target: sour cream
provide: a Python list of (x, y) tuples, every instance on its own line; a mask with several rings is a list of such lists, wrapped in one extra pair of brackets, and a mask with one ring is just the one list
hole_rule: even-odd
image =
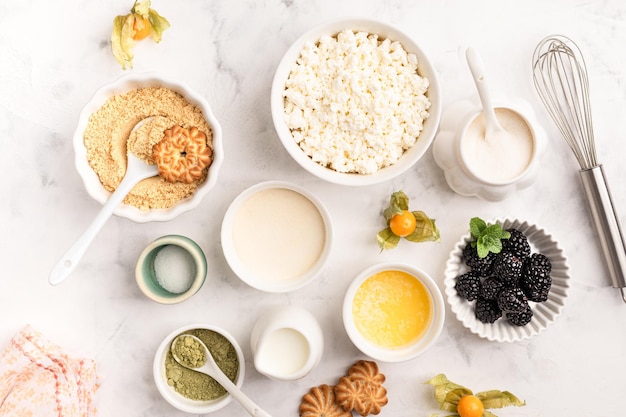
[(273, 282), (286, 281), (296, 279), (311, 269), (321, 256), (325, 243), (325, 224), (322, 216), (313, 202), (298, 192), (285, 188), (269, 188), (258, 191), (242, 203), (235, 214), (232, 227), (233, 246), (239, 259), (257, 278)]
[(523, 117), (515, 111), (505, 108), (496, 108), (495, 112), (498, 120), (507, 133), (505, 141), (491, 141), (485, 139), (486, 122), (483, 114), (481, 113), (473, 119), (462, 134), (460, 150), (462, 159), (469, 171), (479, 179), (492, 184), (500, 184), (512, 182), (526, 172), (530, 165), (535, 153), (535, 144), (533, 131)]

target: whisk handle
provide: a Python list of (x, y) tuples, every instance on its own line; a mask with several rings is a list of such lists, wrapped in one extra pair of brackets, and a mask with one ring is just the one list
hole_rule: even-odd
[(602, 165), (599, 165), (590, 169), (581, 170), (580, 174), (587, 197), (589, 205), (600, 240), (603, 252), (611, 278), (613, 287), (621, 289), (624, 297), (626, 285), (626, 246), (608, 187)]

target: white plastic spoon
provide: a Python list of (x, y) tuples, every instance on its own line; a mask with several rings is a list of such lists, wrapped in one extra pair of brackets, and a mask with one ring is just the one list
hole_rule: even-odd
[[(243, 393), (223, 372), (219, 367), (205, 344), (198, 338), (193, 335), (185, 334), (176, 337), (172, 342), (170, 351), (175, 360), (181, 365), (185, 367), (208, 375), (214, 379), (243, 406), (250, 415), (258, 417), (272, 417), (268, 413), (263, 410)], [(199, 347), (205, 351), (206, 355), (206, 362), (202, 365), (198, 367), (189, 366), (184, 359), (177, 356), (175, 349), (177, 343), (184, 343), (183, 338), (191, 337), (198, 343)]]
[(469, 47), (466, 51), (466, 56), (467, 62), (479, 95), (486, 124), (485, 141), (505, 140), (509, 134), (498, 121), (487, 85), (485, 73), (481, 57), (476, 50)]
[[(57, 263), (52, 270), (49, 277), (49, 283), (52, 285), (57, 285), (67, 278), (73, 271), (97, 234), (135, 184), (143, 179), (158, 175), (158, 169), (156, 165), (149, 165), (128, 151), (127, 160), (127, 170), (123, 179), (96, 216), (92, 222), (82, 235)], [(139, 122), (133, 129), (133, 131), (137, 129), (150, 118), (146, 118)]]

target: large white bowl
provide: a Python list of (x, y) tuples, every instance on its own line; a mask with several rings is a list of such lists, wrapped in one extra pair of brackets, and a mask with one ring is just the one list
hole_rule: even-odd
[(131, 205), (121, 204), (115, 209), (114, 214), (137, 222), (164, 221), (170, 220), (181, 214), (198, 206), (204, 196), (215, 186), (224, 157), (222, 141), (222, 130), (207, 101), (203, 97), (196, 93), (185, 83), (168, 79), (156, 73), (132, 73), (120, 77), (114, 81), (98, 89), (81, 111), (73, 138), (73, 144), (75, 152), (75, 166), (83, 181), (88, 194), (97, 201), (104, 204), (111, 194), (102, 184), (97, 175), (90, 166), (87, 160), (87, 152), (84, 144), (83, 133), (87, 126), (90, 115), (96, 111), (112, 96), (125, 93), (133, 89), (160, 86), (165, 87), (180, 94), (201, 110), (205, 119), (212, 128), (213, 138), (213, 160), (208, 170), (208, 175), (204, 183), (198, 187), (193, 195), (181, 201), (171, 208), (161, 209), (142, 210)]
[(490, 341), (507, 342), (515, 342), (530, 338), (545, 330), (548, 326), (552, 324), (561, 313), (567, 297), (569, 285), (569, 277), (567, 260), (557, 242), (543, 229), (527, 222), (516, 219), (501, 219), (489, 222), (501, 224), (504, 229), (516, 228), (526, 235), (533, 251), (541, 253), (548, 257), (552, 265), (551, 275), (552, 283), (548, 298), (545, 302), (537, 303), (530, 302), (533, 312), (533, 318), (526, 326), (514, 326), (504, 319), (500, 319), (493, 323), (483, 323), (476, 318), (474, 312), (474, 303), (466, 301), (457, 294), (455, 286), (457, 276), (468, 270), (462, 259), (463, 249), (471, 239), (470, 233), (465, 234), (455, 245), (446, 264), (444, 284), (448, 302), (452, 311), (465, 327), (477, 335)]
[(167, 353), (170, 349), (172, 341), (179, 335), (190, 330), (197, 329), (206, 329), (211, 330), (224, 336), (232, 344), (235, 349), (239, 363), (239, 367), (235, 385), (240, 388), (243, 384), (245, 371), (245, 361), (243, 353), (239, 345), (232, 335), (231, 335), (223, 329), (214, 325), (203, 323), (197, 323), (184, 326), (173, 331), (165, 337), (157, 349), (153, 363), (153, 377), (158, 391), (167, 402), (174, 407), (182, 411), (196, 415), (210, 413), (223, 408), (232, 401), (232, 395), (228, 393), (221, 397), (214, 400), (206, 401), (197, 401), (189, 399), (178, 393), (173, 387), (168, 384), (166, 375), (165, 360)]
[[(321, 25), (307, 32), (292, 44), (283, 57), (278, 66), (272, 83), (271, 100), (271, 108), (274, 125), (280, 140), (287, 151), (300, 166), (312, 174), (331, 183), (353, 186), (362, 186), (380, 183), (400, 175), (412, 167), (426, 152), (432, 143), (440, 122), (442, 101), (437, 74), (430, 60), (420, 45), (405, 33), (397, 28), (385, 23), (373, 20), (361, 19), (346, 19)], [(405, 152), (395, 164), (381, 169), (372, 174), (342, 173), (323, 166), (313, 161), (299, 146), (295, 141), (284, 119), (284, 100), (283, 93), (286, 81), (305, 43), (316, 43), (323, 35), (333, 36), (342, 31), (348, 29), (376, 34), (383, 38), (388, 38), (400, 42), (407, 51), (415, 55), (418, 60), (418, 71), (420, 75), (429, 79), (430, 84), (427, 95), (431, 103), (429, 118), (424, 121), (423, 129), (416, 144)]]
[[(413, 359), (427, 351), (437, 340), (443, 328), (445, 317), (445, 307), (442, 294), (434, 280), (425, 272), (419, 268), (405, 263), (391, 262), (384, 262), (370, 266), (357, 275), (348, 288), (344, 297), (342, 316), (345, 329), (353, 344), (363, 353), (377, 360), (385, 362), (403, 362)], [(406, 272), (424, 285), (430, 297), (432, 310), (432, 317), (428, 327), (420, 337), (409, 345), (398, 348), (387, 348), (375, 345), (366, 339), (359, 331), (355, 325), (352, 310), (354, 298), (359, 287), (369, 278), (377, 273), (390, 270), (394, 270)]]
[[(245, 283), (254, 288), (267, 292), (276, 293), (284, 293), (294, 291), (303, 287), (316, 278), (325, 266), (331, 251), (333, 236), (333, 229), (330, 214), (322, 202), (313, 193), (298, 185), (288, 182), (275, 180), (262, 182), (249, 187), (238, 195), (229, 206), (222, 223), (221, 236), (222, 249), (227, 262), (235, 274)], [(270, 280), (261, 276), (249, 267), (240, 257), (237, 251), (233, 237), (233, 227), (237, 213), (244, 202), (256, 194), (269, 189), (286, 189), (296, 192), (308, 199), (317, 209), (322, 219), (325, 229), (324, 246), (316, 262), (305, 272), (290, 279), (278, 280)], [(267, 236), (263, 239), (276, 239), (276, 236)], [(261, 240), (258, 245), (264, 244)], [(281, 216), (278, 212), (275, 216)]]

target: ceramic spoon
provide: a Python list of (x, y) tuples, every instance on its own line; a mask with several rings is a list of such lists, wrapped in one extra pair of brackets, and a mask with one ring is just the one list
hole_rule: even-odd
[[(53, 285), (57, 285), (67, 278), (73, 271), (95, 237), (128, 193), (137, 183), (143, 179), (158, 175), (158, 169), (156, 165), (149, 165), (128, 151), (127, 160), (127, 169), (124, 177), (87, 229), (69, 250), (65, 253), (52, 270), (49, 277), (49, 283)], [(151, 118), (147, 118), (142, 120), (133, 127), (133, 131), (137, 130), (141, 125)]]
[(487, 87), (485, 73), (481, 57), (475, 49), (469, 47), (466, 51), (466, 59), (480, 98), (483, 113), (485, 117), (486, 125), (485, 140), (489, 141), (498, 140), (505, 140), (509, 135), (499, 122), (496, 115), (489, 91)]
[[(198, 338), (191, 335), (186, 334), (178, 336), (174, 339), (171, 345), (171, 353), (175, 360), (181, 365), (189, 369), (204, 373), (208, 375), (214, 379), (243, 406), (250, 415), (261, 417), (272, 417), (268, 413), (263, 410), (244, 394), (223, 372), (219, 367), (205, 344)], [(174, 346), (180, 341), (181, 337), (191, 337), (198, 342), (200, 346), (206, 352), (206, 363), (200, 367), (194, 368), (187, 365), (184, 360), (178, 357), (175, 351)]]

